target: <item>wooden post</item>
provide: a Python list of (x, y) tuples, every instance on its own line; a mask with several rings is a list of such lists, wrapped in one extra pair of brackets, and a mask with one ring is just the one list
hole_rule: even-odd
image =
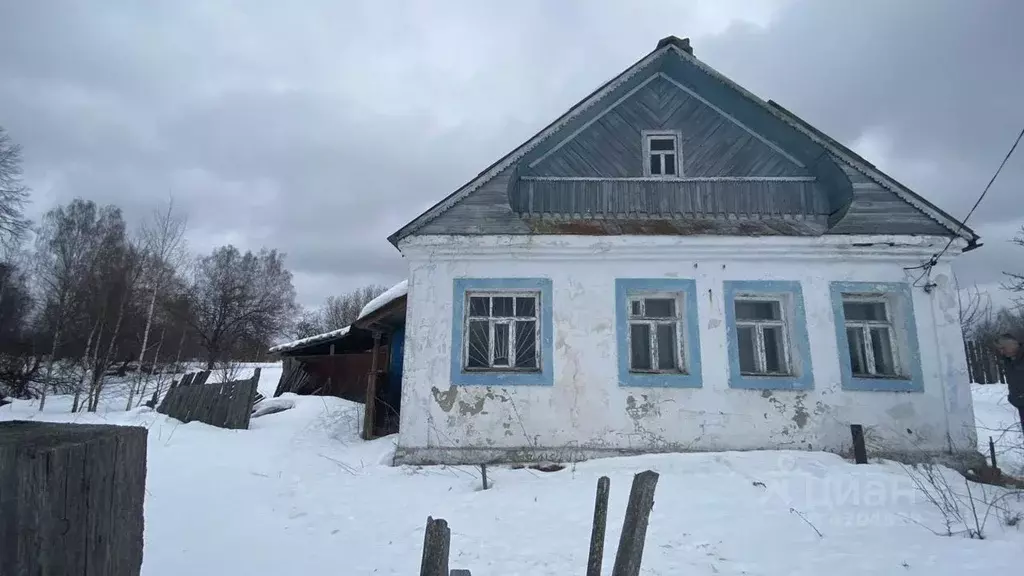
[(654, 494), (659, 475), (655, 472), (648, 470), (635, 475), (631, 489), (618, 548), (611, 576), (639, 576), (643, 550), (649, 518), (654, 502)]
[(863, 427), (859, 424), (853, 424), (851, 427), (851, 431), (853, 443), (855, 463), (859, 464), (867, 464), (867, 458)]
[(374, 425), (376, 402), (377, 368), (378, 351), (381, 335), (379, 331), (373, 331), (373, 346), (371, 360), (371, 366), (367, 384), (364, 412), (364, 439), (369, 440), (374, 437)]
[(991, 462), (992, 468), (998, 468), (994, 442), (991, 436), (989, 438), (989, 446)]
[(603, 559), (603, 553), (607, 519), (608, 500), (610, 488), (610, 479), (603, 476), (598, 480), (594, 514), (587, 570), (587, 576), (601, 576), (601, 571)]
[(16, 421), (0, 423), (0, 575), (100, 574), (114, 576), (139, 576), (142, 566), (146, 467), (147, 429), (139, 427), (64, 424)]
[(449, 561), (450, 531), (446, 521), (442, 519), (435, 519), (428, 517), (426, 526), (420, 576), (449, 576), (448, 561)]
[(481, 464), (482, 480), (482, 486), (483, 490), (488, 490), (487, 471), (486, 464)]

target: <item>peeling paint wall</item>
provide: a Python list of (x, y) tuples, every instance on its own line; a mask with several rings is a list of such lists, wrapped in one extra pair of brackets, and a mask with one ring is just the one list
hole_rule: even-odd
[[(732, 450), (779, 448), (848, 451), (852, 422), (865, 426), (870, 451), (890, 453), (967, 452), (975, 449), (974, 419), (949, 264), (940, 262), (931, 275), (936, 286), (930, 295), (919, 288), (912, 289), (925, 392), (870, 392), (841, 390), (839, 361), (846, 361), (837, 346), (829, 285), (831, 281), (912, 282), (903, 267), (917, 265), (946, 241), (941, 238), (668, 238), (535, 236), (515, 238), (482, 236), (450, 239), (413, 238), (401, 245), (410, 267), (400, 438), (396, 459), (403, 462), (468, 462), (532, 460), (567, 460), (609, 454), (651, 451)], [(554, 352), (554, 386), (454, 386), (450, 379), (453, 278), (546, 277), (553, 281)], [(614, 324), (615, 278), (691, 278), (696, 280), (703, 384), (700, 389), (619, 387)], [(812, 391), (729, 389), (723, 280), (800, 280), (804, 298), (814, 377)]]

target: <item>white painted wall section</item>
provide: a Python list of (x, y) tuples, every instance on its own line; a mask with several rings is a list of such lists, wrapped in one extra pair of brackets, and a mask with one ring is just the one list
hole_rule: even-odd
[[(829, 282), (912, 282), (916, 276), (903, 268), (918, 265), (944, 246), (946, 238), (858, 237), (843, 236), (804, 238), (534, 236), (530, 237), (420, 237), (408, 238), (399, 245), (410, 266), (400, 437), (397, 462), (462, 462), (562, 460), (628, 452), (771, 449), (850, 450), (850, 424), (864, 424), (870, 450), (875, 453), (972, 453), (976, 446), (973, 413), (953, 282), (946, 259), (931, 271), (932, 291), (912, 288), (924, 392), (874, 392), (842, 390), (840, 368), (847, 354), (838, 350)], [(554, 356), (554, 386), (454, 386), (450, 377), (453, 279), (460, 278), (550, 278), (553, 288)], [(695, 389), (620, 387), (615, 326), (615, 278), (686, 278), (696, 280), (703, 386)], [(811, 391), (730, 389), (722, 282), (729, 280), (798, 280), (802, 286), (814, 379)]]

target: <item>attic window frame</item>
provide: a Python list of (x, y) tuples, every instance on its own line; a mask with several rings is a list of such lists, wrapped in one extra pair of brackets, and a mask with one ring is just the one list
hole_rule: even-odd
[[(684, 177), (682, 169), (683, 166), (681, 148), (681, 132), (670, 130), (642, 130), (643, 148), (643, 172), (645, 177), (660, 179), (677, 179)], [(651, 168), (651, 139), (664, 139), (671, 138), (674, 143), (674, 151), (675, 169), (674, 174), (665, 174), (664, 163), (663, 164), (661, 174), (653, 174)], [(664, 153), (659, 154), (664, 158)]]

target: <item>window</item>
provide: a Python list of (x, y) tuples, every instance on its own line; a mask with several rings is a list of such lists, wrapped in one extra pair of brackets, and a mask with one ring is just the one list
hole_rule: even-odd
[(754, 389), (810, 389), (814, 384), (801, 287), (799, 282), (783, 281), (726, 281), (724, 285), (724, 301), (729, 351), (730, 387)]
[(893, 377), (898, 375), (895, 356), (894, 332), (885, 300), (843, 296), (843, 310), (852, 374), (859, 377)]
[(671, 132), (644, 132), (645, 176), (664, 177), (671, 178), (680, 176), (679, 147), (679, 137), (677, 133)]
[(783, 314), (783, 301), (778, 299), (755, 299), (739, 298), (734, 301), (740, 370), (742, 374), (769, 375), (789, 375), (790, 369), (786, 324)]
[(923, 392), (923, 380), (920, 362), (912, 298), (909, 285), (904, 283), (835, 282), (831, 286), (836, 334), (843, 388), (849, 390)]
[(538, 366), (538, 325), (537, 314), (539, 294), (535, 293), (514, 294), (506, 293), (491, 294), (467, 292), (468, 302), (465, 328), (464, 367), (468, 370), (536, 370)]
[(681, 314), (678, 295), (664, 294), (644, 297), (631, 297), (629, 301), (629, 327), (630, 371), (635, 372), (685, 372), (685, 360), (680, 341)]
[(696, 289), (695, 281), (688, 279), (616, 279), (616, 326), (619, 378), (620, 385), (643, 387), (701, 387), (700, 345), (698, 332)]
[(453, 283), (451, 359), (451, 378), (454, 385), (553, 385), (552, 361), (553, 335), (551, 307), (552, 301), (551, 280), (543, 278), (456, 278)]

